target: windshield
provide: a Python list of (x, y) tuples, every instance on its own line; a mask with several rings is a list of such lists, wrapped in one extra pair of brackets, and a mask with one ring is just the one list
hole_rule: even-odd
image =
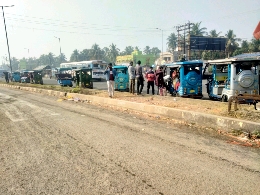
[(116, 69), (117, 74), (118, 73), (122, 73), (126, 74), (126, 69), (122, 69), (124, 68), (120, 69)]
[(98, 69), (100, 69), (100, 65), (98, 64), (93, 64), (93, 68)]

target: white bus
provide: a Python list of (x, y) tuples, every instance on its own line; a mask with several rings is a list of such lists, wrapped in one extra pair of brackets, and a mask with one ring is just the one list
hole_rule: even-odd
[(60, 64), (60, 68), (72, 68), (73, 71), (73, 69), (88, 68), (92, 68), (92, 78), (96, 80), (100, 80), (105, 79), (104, 70), (105, 70), (107, 66), (107, 62), (100, 60), (93, 60), (89, 61), (84, 61), (74, 62), (62, 63)]

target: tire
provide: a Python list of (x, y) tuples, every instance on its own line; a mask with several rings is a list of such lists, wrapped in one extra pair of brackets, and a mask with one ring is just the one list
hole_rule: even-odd
[(225, 95), (223, 95), (221, 99), (222, 102), (227, 102), (227, 96)]

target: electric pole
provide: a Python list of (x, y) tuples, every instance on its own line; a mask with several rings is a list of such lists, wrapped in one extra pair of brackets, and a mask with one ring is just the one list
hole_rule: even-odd
[[(190, 58), (191, 49), (190, 46), (190, 31), (191, 25), (192, 25), (194, 24), (189, 22), (182, 25), (176, 26), (176, 27), (178, 34), (178, 41), (177, 46), (178, 44), (178, 54), (180, 57), (180, 50), (181, 52), (183, 47), (183, 54), (185, 57), (186, 53), (186, 44), (188, 47), (187, 46), (188, 53), (187, 60), (191, 59)], [(182, 32), (183, 30), (183, 42), (181, 38), (181, 33), (179, 32)], [(188, 37), (186, 41), (186, 33), (188, 29), (188, 32), (187, 37)]]
[(10, 5), (12, 6), (0, 6), (1, 7), (2, 7), (4, 21), (4, 23), (6, 35), (7, 44), (9, 57), (10, 69), (12, 75), (12, 67), (10, 53), (8, 40), (7, 31), (5, 19), (4, 13), (4, 9), (3, 8), (6, 7), (12, 7), (15, 5)]

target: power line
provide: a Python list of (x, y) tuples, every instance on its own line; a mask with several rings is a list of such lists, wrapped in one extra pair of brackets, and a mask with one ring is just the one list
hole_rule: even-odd
[[(89, 28), (93, 29), (100, 28), (98, 29), (101, 30), (109, 29), (118, 30), (125, 30), (134, 29), (138, 29), (138, 31), (154, 31), (154, 27), (148, 28), (141, 30), (140, 29), (140, 27), (128, 27), (120, 26), (102, 25), (96, 24), (82, 23), (71, 21), (59, 20), (55, 20), (46, 18), (42, 18), (27, 16), (20, 15), (14, 14), (8, 14), (11, 15), (26, 17), (28, 17), (31, 19), (25, 19), (17, 17), (9, 17), (8, 16), (9, 20), (26, 22), (31, 23), (42, 24), (59, 26), (72, 27), (83, 28), (81, 27)], [(34, 18), (39, 20), (33, 20), (30, 18)], [(167, 29), (167, 31), (172, 31), (171, 29)], [(39, 21), (41, 20), (48, 20), (46, 21)], [(68, 23), (72, 23), (70, 24), (68, 26)], [(104, 27), (102, 28), (99, 27)], [(96, 28), (95, 27), (96, 25)]]

